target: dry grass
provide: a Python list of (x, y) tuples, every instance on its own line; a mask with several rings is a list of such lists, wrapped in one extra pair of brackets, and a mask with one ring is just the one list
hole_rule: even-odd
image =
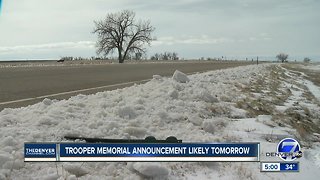
[(310, 114), (307, 109), (303, 108), (303, 112), (297, 112), (297, 110), (293, 108), (290, 108), (286, 110), (285, 113), (287, 116), (287, 121), (291, 126), (297, 130), (297, 132), (301, 139), (305, 140), (309, 140), (311, 135), (314, 133), (319, 133), (320, 131), (320, 127), (314, 123), (310, 117), (306, 114), (308, 113)]
[[(285, 112), (280, 112), (275, 109), (275, 105), (284, 105), (284, 104), (292, 94), (292, 90), (300, 91), (302, 89), (305, 91), (302, 98), (304, 98), (306, 103), (315, 103), (314, 97), (308, 90), (304, 85), (299, 83), (290, 77), (288, 77), (283, 69), (272, 65), (269, 69), (270, 73), (263, 77), (257, 77), (258, 79), (250, 84), (250, 88), (241, 88), (241, 86), (236, 86), (246, 95), (246, 99), (240, 100), (235, 104), (238, 108), (246, 110), (248, 113), (249, 117), (256, 117), (259, 115), (273, 115), (272, 122), (266, 124), (272, 127), (278, 126), (283, 127), (288, 126), (296, 129), (296, 136), (301, 140), (311, 141), (313, 133), (320, 133), (320, 124), (316, 124), (312, 121), (317, 117), (313, 117), (313, 113), (306, 107), (300, 104), (303, 103), (296, 102), (292, 108), (288, 108)], [(292, 85), (291, 89), (289, 88), (284, 89), (283, 85), (282, 87), (283, 81)], [(295, 71), (293, 72), (289, 71), (295, 76), (300, 76), (303, 74), (299, 72), (295, 72), (298, 69), (294, 69)], [(263, 95), (258, 98), (251, 93), (260, 93)], [(272, 140), (272, 134), (270, 137), (265, 137), (269, 140)], [(318, 83), (320, 84), (320, 79), (317, 79)]]
[(269, 102), (265, 100), (260, 98), (256, 99), (250, 99), (248, 98), (237, 102), (236, 105), (237, 108), (243, 109), (247, 111), (248, 112), (248, 116), (253, 118), (259, 115), (271, 115), (273, 112), (275, 108), (272, 104), (268, 103)]
[(306, 78), (314, 83), (318, 86), (320, 86), (320, 79), (319, 77), (320, 73), (319, 71), (315, 71), (301, 68), (301, 67), (293, 65), (288, 64), (284, 66), (286, 68), (293, 71), (291, 72), (294, 73), (298, 73), (297, 71), (303, 72), (299, 74), (302, 75), (302, 73), (306, 74), (307, 76)]
[[(257, 80), (251, 84), (251, 88), (240, 88), (243, 93), (247, 95), (247, 98), (236, 102), (236, 107), (246, 110), (248, 113), (249, 117), (255, 117), (259, 115), (271, 115), (274, 113), (275, 105), (282, 105), (285, 100), (289, 97), (291, 93), (290, 91), (283, 92), (279, 89), (281, 84), (279, 80), (279, 76), (282, 75), (281, 69), (280, 69), (273, 66), (268, 69), (270, 73), (264, 76), (257, 77)], [(260, 93), (265, 96), (257, 98), (251, 93)], [(269, 98), (263, 98), (267, 96)]]

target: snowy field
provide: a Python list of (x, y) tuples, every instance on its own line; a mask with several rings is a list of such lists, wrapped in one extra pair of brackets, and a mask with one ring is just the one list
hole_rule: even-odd
[(320, 63), (307, 63), (309, 64), (304, 64), (296, 65), (299, 67), (304, 69), (311, 70), (315, 71), (320, 72)]
[[(5, 109), (0, 112), (0, 179), (45, 179), (49, 180), (62, 179), (125, 179), (129, 180), (150, 179), (275, 179), (318, 179), (320, 175), (320, 134), (319, 127), (320, 111), (319, 100), (313, 92), (317, 92), (317, 86), (313, 87), (306, 85), (303, 76), (285, 69), (278, 64), (265, 64), (261, 65), (252, 65), (191, 75), (186, 77), (176, 72), (172, 79), (155, 75), (152, 80), (144, 84), (106, 92), (102, 92), (92, 95), (80, 95), (61, 101), (46, 99), (42, 102), (31, 106), (14, 109)], [(24, 142), (56, 142), (65, 141), (64, 135), (106, 138), (120, 138), (139, 139), (148, 136), (154, 136), (158, 139), (164, 139), (169, 136), (175, 136), (185, 142), (261, 142), (261, 160), (273, 160), (280, 161), (280, 159), (268, 159), (263, 153), (276, 151), (277, 144), (283, 137), (293, 137), (299, 140), (303, 153), (303, 157), (299, 159), (301, 168), (299, 173), (260, 173), (260, 163), (250, 162), (237, 163), (169, 162), (154, 163), (142, 162), (53, 163), (24, 163), (23, 148)]]

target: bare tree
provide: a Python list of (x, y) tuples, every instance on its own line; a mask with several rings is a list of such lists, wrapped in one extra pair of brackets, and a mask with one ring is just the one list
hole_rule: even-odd
[(151, 37), (151, 35), (155, 28), (151, 26), (150, 21), (141, 21), (143, 20), (135, 21), (135, 14), (133, 11), (125, 10), (117, 13), (109, 13), (104, 20), (95, 21), (95, 28), (93, 32), (98, 34), (97, 49), (97, 54), (102, 54), (107, 55), (114, 52), (114, 50), (118, 50), (118, 57), (119, 63), (123, 63), (129, 54), (141, 53), (145, 53), (145, 49), (143, 47), (144, 43), (150, 45), (151, 41), (155, 39)]
[(163, 56), (162, 54), (162, 59), (165, 60), (170, 60), (171, 54), (170, 52), (164, 52)]
[(172, 54), (172, 59), (175, 60), (179, 60), (178, 53), (174, 52)]
[(154, 55), (156, 60), (160, 60), (161, 58), (161, 54), (156, 53), (155, 55)]
[(276, 57), (278, 60), (282, 62), (282, 63), (286, 61), (288, 57), (288, 54), (283, 53), (279, 53)]
[(307, 63), (308, 63), (312, 60), (310, 58), (306, 57), (305, 59), (304, 57), (304, 62)]

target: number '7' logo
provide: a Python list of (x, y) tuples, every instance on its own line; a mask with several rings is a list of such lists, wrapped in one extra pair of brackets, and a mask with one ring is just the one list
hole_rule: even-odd
[(290, 151), (290, 152), (294, 152), (294, 151), (298, 145), (298, 143), (296, 142), (283, 142), (282, 144), (282, 148), (290, 146), (292, 146), (291, 150)]

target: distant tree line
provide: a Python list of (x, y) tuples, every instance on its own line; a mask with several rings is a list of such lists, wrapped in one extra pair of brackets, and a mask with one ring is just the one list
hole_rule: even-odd
[(179, 60), (178, 53), (174, 52), (165, 52), (163, 53), (156, 53), (153, 55), (152, 55), (150, 59), (153, 60)]
[[(68, 56), (64, 56), (59, 59), (62, 61), (68, 61), (85, 60), (112, 60), (117, 58), (109, 57), (96, 56), (88, 57), (78, 57)], [(139, 52), (133, 54), (127, 55), (126, 60), (145, 60), (147, 59), (146, 54)]]
[(65, 56), (63, 57), (61, 57), (60, 60), (65, 61), (81, 60), (107, 60), (110, 58), (104, 57), (97, 57), (93, 56), (89, 58), (81, 57)]
[[(174, 52), (165, 52), (163, 53), (156, 53), (150, 57), (150, 60), (179, 60), (178, 53)], [(89, 58), (83, 57), (64, 56), (60, 58), (61, 63), (63, 61), (67, 61), (86, 60), (110, 60), (115, 59), (117, 58), (107, 57), (99, 57), (93, 56)], [(146, 54), (142, 52), (135, 52), (137, 53), (132, 53), (127, 55), (125, 59), (128, 60), (148, 60), (148, 58)]]

